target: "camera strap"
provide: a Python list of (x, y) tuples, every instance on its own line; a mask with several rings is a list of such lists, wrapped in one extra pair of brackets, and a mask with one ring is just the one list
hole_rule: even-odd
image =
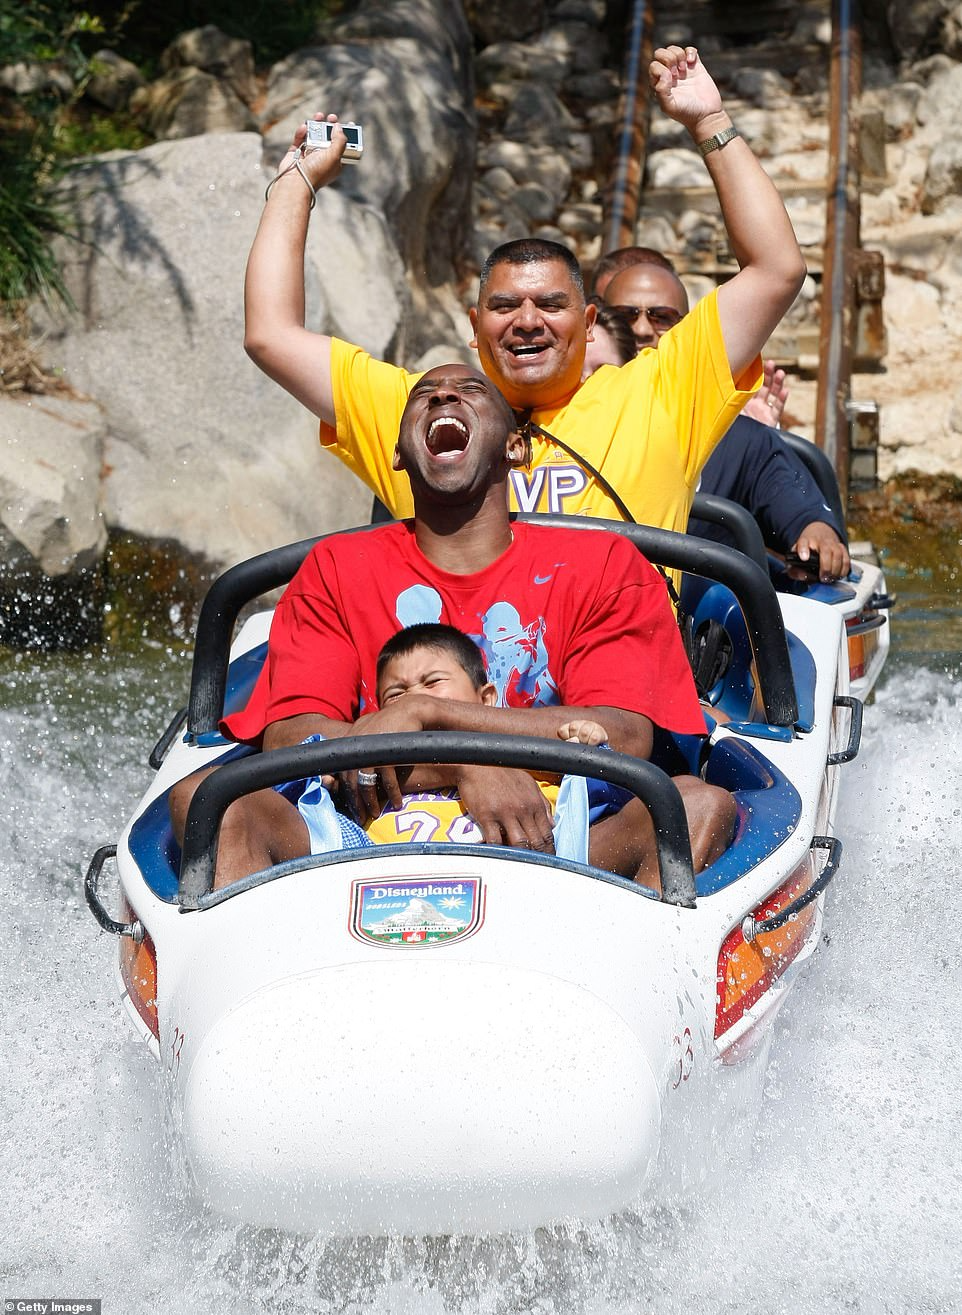
[(567, 443), (545, 429), (531, 418), (533, 409), (529, 408), (515, 413), (522, 436), (530, 440), (535, 434), (556, 445), (572, 457), (587, 471), (610, 498), (626, 521), (633, 524), (638, 523), (625, 503), (608, 481), (592, 464), (586, 457)]
[[(638, 523), (621, 497), (608, 481), (584, 455), (531, 419), (532, 408), (515, 412), (521, 435), (529, 440), (536, 435), (556, 445), (573, 458), (590, 474), (615, 505), (626, 522), (633, 524)], [(652, 563), (665, 580), (669, 595), (679, 617), (681, 616), (679, 595), (669, 574), (658, 563)]]

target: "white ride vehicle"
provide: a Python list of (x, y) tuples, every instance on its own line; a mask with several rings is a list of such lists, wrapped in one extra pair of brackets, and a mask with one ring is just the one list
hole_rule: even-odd
[[(151, 758), (157, 773), (118, 844), (98, 850), (87, 873), (86, 897), (101, 926), (120, 935), (119, 973), (125, 1004), (164, 1072), (176, 1126), (199, 1196), (217, 1212), (258, 1225), (314, 1234), (497, 1232), (610, 1213), (699, 1183), (727, 1124), (753, 1108), (761, 1089), (774, 1016), (818, 942), (825, 890), (841, 856), (834, 828), (839, 767), (858, 753), (862, 703), (852, 694), (847, 624), (885, 591), (868, 566), (840, 597), (775, 594), (766, 569), (742, 553), (664, 531), (614, 524), (653, 560), (684, 571), (696, 636), (714, 619), (727, 652), (706, 695), (719, 717), (707, 740), (663, 736), (656, 765), (581, 744), (478, 735), (367, 736), (254, 754), (219, 738), (221, 713), (243, 706), (264, 657), (271, 613), (253, 614), (229, 647), (235, 619), (246, 602), (291, 578), (310, 542), (238, 566), (215, 583), (201, 613), (187, 724), (177, 717)], [(647, 800), (658, 832), (662, 895), (584, 864), (499, 846), (424, 842), (307, 856), (212, 891), (218, 822), (229, 802), (251, 788), (348, 767), (429, 761), (500, 763), (611, 779)], [(735, 793), (739, 818), (734, 842), (718, 861), (694, 878), (684, 811), (668, 773), (694, 770)], [(170, 830), (166, 797), (173, 782), (214, 761), (223, 763), (193, 798), (182, 855)], [(105, 863), (115, 855), (124, 907), (118, 921), (107, 911), (99, 888)]]

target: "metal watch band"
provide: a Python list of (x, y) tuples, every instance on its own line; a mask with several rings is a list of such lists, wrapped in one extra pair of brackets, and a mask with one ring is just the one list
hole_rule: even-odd
[(715, 134), (704, 141), (698, 144), (699, 151), (703, 157), (720, 148), (739, 135), (737, 129), (730, 125), (727, 129)]

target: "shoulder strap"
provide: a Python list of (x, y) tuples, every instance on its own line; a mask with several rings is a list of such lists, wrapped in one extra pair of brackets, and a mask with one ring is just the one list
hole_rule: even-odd
[[(592, 476), (618, 509), (627, 523), (634, 524), (638, 523), (620, 496), (603, 475), (579, 452), (567, 443), (545, 429), (531, 418), (531, 408), (515, 412), (521, 434), (530, 440), (531, 436), (535, 434), (555, 444), (572, 457)], [(664, 579), (672, 602), (677, 612), (680, 602), (679, 595), (669, 574), (658, 563), (652, 563)]]
[(610, 498), (627, 522), (633, 524), (637, 522), (620, 496), (603, 475), (578, 451), (531, 419), (531, 408), (516, 413), (521, 434), (530, 438), (534, 433), (555, 444), (572, 457), (590, 474)]

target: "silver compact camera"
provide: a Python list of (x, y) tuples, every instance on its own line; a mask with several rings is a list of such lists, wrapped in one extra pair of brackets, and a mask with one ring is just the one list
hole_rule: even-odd
[[(307, 134), (304, 144), (304, 150), (325, 149), (331, 147), (334, 124), (328, 121), (308, 120), (306, 124)], [(341, 160), (348, 162), (355, 162), (361, 158), (363, 151), (363, 131), (361, 125), (353, 123), (341, 123), (340, 125), (347, 139), (347, 144)]]

